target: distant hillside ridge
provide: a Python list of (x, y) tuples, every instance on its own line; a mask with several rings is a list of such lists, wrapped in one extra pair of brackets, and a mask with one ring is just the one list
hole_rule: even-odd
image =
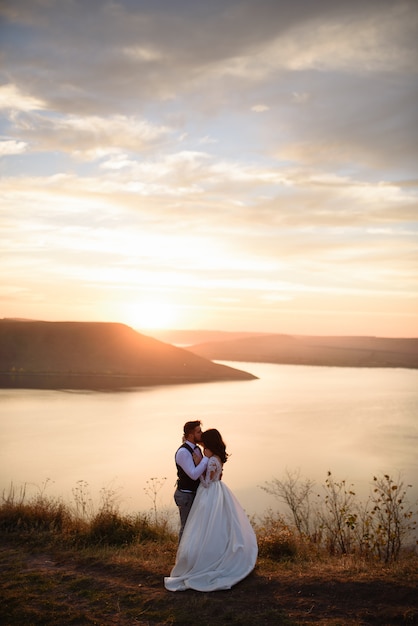
[(400, 338), (313, 336), (297, 336), (273, 334), (221, 341), (202, 343), (186, 347), (195, 354), (213, 360), (225, 361), (258, 362), (284, 364), (330, 366), (345, 367), (363, 367), (418, 368), (418, 338)]
[(256, 379), (254, 375), (237, 369), (214, 363), (208, 359), (142, 334), (123, 324), (99, 322), (56, 322), (12, 320), (4, 319), (0, 321), (0, 388), (70, 388), (74, 389), (117, 388), (154, 385)]
[(184, 347), (203, 343), (225, 341), (233, 339), (248, 338), (258, 336), (269, 335), (272, 333), (258, 332), (254, 332), (210, 330), (180, 330), (172, 329), (170, 330), (153, 330), (151, 335), (155, 338), (168, 343)]

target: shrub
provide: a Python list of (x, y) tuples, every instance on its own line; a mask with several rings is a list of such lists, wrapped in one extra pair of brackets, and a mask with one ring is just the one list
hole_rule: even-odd
[(103, 510), (94, 516), (90, 524), (89, 533), (89, 537), (93, 543), (113, 545), (124, 545), (132, 543), (137, 534), (137, 529), (131, 518), (127, 517), (122, 517), (117, 511)]
[(355, 538), (355, 529), (358, 515), (355, 511), (355, 493), (352, 489), (352, 485), (347, 487), (345, 479), (337, 483), (333, 478), (330, 471), (324, 485), (325, 495), (322, 505), (317, 512), (320, 522), (320, 528), (323, 533), (323, 539), (330, 554), (348, 554), (353, 552), (353, 542)]
[(129, 545), (136, 541), (140, 542), (145, 541), (155, 541), (171, 539), (172, 535), (168, 528), (168, 524), (151, 522), (147, 514), (141, 514), (136, 516), (122, 515), (116, 510), (112, 510), (105, 508), (95, 515), (88, 526), (87, 537), (84, 538), (88, 543), (114, 545)]
[(313, 527), (311, 497), (315, 482), (309, 479), (301, 481), (299, 472), (286, 472), (285, 480), (279, 480), (275, 478), (260, 488), (272, 495), (287, 506), (290, 512), (290, 518), (291, 522), (301, 536), (305, 536), (310, 535), (313, 531)]
[(37, 495), (26, 502), (26, 491), (25, 486), (17, 495), (12, 484), (8, 493), (3, 492), (2, 498), (3, 502), (0, 511), (0, 530), (4, 532), (23, 531), (29, 532), (34, 531), (50, 531), (61, 532), (70, 519), (70, 515), (66, 506), (58, 499), (52, 498), (48, 498), (42, 494)]
[(7, 494), (3, 492), (0, 510), (0, 532), (31, 533), (31, 537), (37, 537), (39, 532), (54, 532), (54, 540), (59, 540), (71, 545), (83, 547), (102, 545), (122, 546), (131, 544), (135, 541), (173, 541), (174, 535), (170, 529), (168, 518), (164, 515), (157, 521), (151, 523), (149, 514), (129, 515), (122, 515), (115, 504), (115, 492), (107, 489), (101, 491), (101, 506), (98, 512), (94, 512), (91, 495), (89, 495), (87, 482), (79, 481), (73, 491), (75, 506), (65, 504), (58, 499), (47, 497), (44, 493), (47, 481), (39, 494), (32, 498), (27, 498), (26, 485), (17, 493), (12, 484)]
[(413, 519), (414, 513), (407, 499), (407, 490), (411, 485), (404, 487), (404, 483), (400, 480), (396, 482), (386, 473), (383, 477), (373, 477), (374, 487), (371, 502), (373, 506), (371, 513), (372, 522), (370, 526), (371, 530), (368, 538), (379, 558), (386, 563), (397, 560), (405, 538), (412, 534), (416, 527), (416, 520)]
[(277, 561), (294, 559), (298, 553), (298, 542), (292, 529), (287, 524), (282, 516), (276, 515), (270, 511), (263, 518), (260, 526), (256, 526), (257, 538), (260, 557), (261, 556), (267, 557)]
[[(324, 486), (324, 495), (319, 494), (315, 506), (311, 504), (312, 482), (308, 480), (299, 483), (299, 474), (287, 473), (286, 479), (282, 481), (275, 479), (262, 488), (287, 505), (290, 512), (286, 518), (282, 518), (284, 529), (286, 519), (291, 532), (297, 533), (300, 543), (306, 547), (314, 545), (325, 550), (331, 555), (355, 554), (378, 559), (387, 563), (397, 560), (406, 541), (415, 532), (417, 511), (412, 508), (407, 498), (407, 491), (412, 485), (405, 486), (401, 480), (395, 481), (387, 474), (373, 479), (373, 491), (365, 503), (359, 503), (351, 485), (347, 485), (345, 480), (337, 482), (329, 471)], [(267, 550), (270, 544), (273, 552), (281, 533), (271, 531), (270, 535), (261, 535), (261, 546)]]

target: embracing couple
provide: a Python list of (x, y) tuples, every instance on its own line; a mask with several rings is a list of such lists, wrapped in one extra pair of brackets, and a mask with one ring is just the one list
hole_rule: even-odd
[(184, 426), (183, 442), (177, 451), (175, 457), (178, 479), (174, 498), (180, 513), (180, 539), (175, 565), (169, 577), (164, 578), (165, 587), (171, 591), (182, 591), (190, 588), (199, 591), (211, 591), (228, 589), (244, 578), (254, 569), (258, 551), (256, 537), (247, 515), (231, 491), (222, 480), (223, 466), (228, 457), (225, 444), (218, 430), (212, 429), (202, 432), (200, 420), (187, 422)]

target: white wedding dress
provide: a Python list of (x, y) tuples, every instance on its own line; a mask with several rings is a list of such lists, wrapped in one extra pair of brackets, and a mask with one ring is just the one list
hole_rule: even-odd
[(244, 578), (254, 569), (258, 552), (256, 537), (253, 529), (245, 512), (234, 495), (221, 479), (222, 465), (218, 457), (212, 456), (209, 460), (205, 478), (201, 477), (196, 496), (187, 520), (177, 553), (175, 565), (169, 577), (164, 578), (165, 587), (170, 591), (182, 591), (189, 589), (205, 592), (229, 589)]

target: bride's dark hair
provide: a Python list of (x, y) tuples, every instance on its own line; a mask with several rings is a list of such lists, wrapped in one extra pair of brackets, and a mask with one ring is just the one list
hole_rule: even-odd
[(226, 446), (223, 440), (221, 435), (217, 429), (208, 429), (202, 433), (201, 440), (205, 447), (212, 451), (213, 454), (218, 456), (223, 464), (226, 462), (229, 455), (226, 452)]

